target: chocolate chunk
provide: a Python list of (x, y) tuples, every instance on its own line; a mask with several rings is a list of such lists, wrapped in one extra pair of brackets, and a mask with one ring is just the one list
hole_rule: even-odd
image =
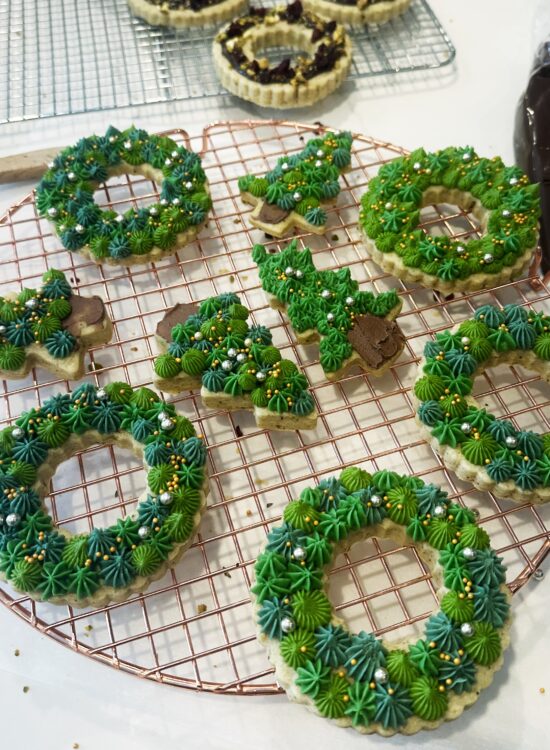
[(71, 312), (69, 316), (62, 321), (63, 328), (76, 337), (79, 337), (82, 329), (88, 326), (101, 324), (106, 316), (105, 306), (103, 300), (98, 296), (85, 297), (76, 294), (72, 294), (69, 300), (71, 307)]
[(197, 314), (198, 310), (197, 305), (193, 303), (178, 303), (168, 310), (163, 318), (158, 322), (156, 330), (156, 335), (166, 341), (170, 341), (172, 328), (178, 324), (183, 323), (191, 316)]
[(265, 223), (274, 225), (279, 223), (286, 219), (290, 215), (290, 211), (282, 209), (275, 204), (271, 204), (264, 202), (258, 215), (258, 219)]
[(378, 369), (395, 356), (401, 349), (405, 340), (402, 332), (396, 323), (370, 314), (355, 317), (355, 325), (347, 334), (348, 340), (354, 349), (371, 369)]

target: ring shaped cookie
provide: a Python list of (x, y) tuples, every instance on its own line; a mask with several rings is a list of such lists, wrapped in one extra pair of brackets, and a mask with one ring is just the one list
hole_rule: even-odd
[(542, 434), (519, 430), (509, 421), (495, 417), (484, 409), (470, 396), (475, 379), (486, 369), (505, 363), (519, 364), (540, 374), (546, 381), (550, 381), (550, 316), (515, 305), (507, 305), (502, 309), (486, 304), (476, 310), (474, 318), (463, 322), (455, 329), (437, 334), (435, 341), (427, 342), (419, 368), (419, 376), (414, 386), (414, 395), (417, 401), (417, 421), (424, 435), (446, 466), (479, 489), (492, 492), (499, 497), (520, 502), (544, 503), (550, 501), (550, 433)]
[[(267, 548), (257, 559), (253, 591), (260, 641), (267, 650), (279, 681), (291, 700), (303, 703), (317, 714), (336, 721), (339, 726), (352, 726), (362, 733), (410, 734), (458, 717), (466, 707), (474, 703), (503, 663), (502, 652), (509, 644), (509, 590), (505, 584), (505, 570), (471, 511), (451, 503), (445, 492), (416, 478), (381, 470), (372, 476), (352, 466), (337, 478), (325, 479), (315, 488), (303, 490), (300, 499), (286, 505), (283, 524), (268, 534)], [(430, 568), (442, 608), (427, 620), (423, 639), (388, 644), (365, 632), (352, 633), (336, 614), (325, 592), (326, 570), (338, 553), (367, 537), (391, 538), (399, 544), (412, 544)]]
[[(383, 166), (361, 199), (360, 225), (369, 254), (386, 271), (404, 280), (446, 292), (491, 288), (520, 276), (528, 266), (538, 241), (539, 186), (530, 183), (526, 175), (517, 167), (506, 167), (500, 158), (480, 158), (471, 147), (459, 148), (452, 147), (431, 154), (419, 149), (407, 157), (400, 157)], [(444, 236), (427, 235), (419, 228), (421, 208), (436, 203), (450, 203), (472, 213), (480, 223), (483, 234), (481, 238), (464, 241)]]
[(133, 13), (152, 25), (166, 26), (176, 28), (186, 28), (220, 23), (237, 15), (247, 6), (249, 0), (128, 0), (129, 6)]
[[(162, 576), (168, 567), (173, 566), (191, 542), (205, 505), (207, 490), (205, 465), (206, 451), (202, 440), (196, 436), (193, 425), (146, 387), (134, 391), (126, 383), (112, 383), (101, 390), (85, 383), (72, 393), (55, 395), (17, 420), (15, 428), (10, 427), (0, 432), (0, 576), (33, 599), (81, 607), (104, 605), (112, 601), (122, 601)], [(89, 533), (74, 535), (56, 528), (42, 501), (49, 493), (49, 483), (58, 465), (77, 452), (96, 444), (115, 444), (129, 449), (143, 461), (147, 473), (148, 491), (138, 504), (135, 514), (126, 516), (107, 528), (93, 528)]]
[[(249, 14), (238, 18), (218, 34), (213, 43), (214, 65), (222, 83), (232, 94), (261, 105), (279, 108), (290, 108), (310, 105), (326, 97), (343, 83), (351, 63), (351, 42), (343, 27), (303, 10), (301, 2), (297, 0), (288, 6), (277, 6), (273, 8), (251, 8)], [(268, 48), (281, 46), (296, 48), (305, 54), (296, 57), (295, 64), (289, 57), (272, 67), (267, 58), (258, 58), (257, 53)]]
[(304, 7), (323, 16), (336, 20), (340, 23), (358, 26), (369, 24), (382, 24), (401, 14), (409, 7), (411, 0), (377, 0), (373, 2), (369, 0), (303, 0)]
[[(115, 265), (129, 265), (154, 261), (170, 254), (194, 240), (204, 223), (211, 203), (206, 178), (198, 155), (189, 151), (168, 137), (152, 135), (133, 127), (122, 132), (111, 126), (104, 136), (92, 136), (81, 139), (77, 144), (62, 151), (44, 175), (36, 190), (36, 205), (40, 214), (52, 222), (56, 233), (67, 250), (77, 252), (97, 262)], [(140, 174), (154, 181), (161, 186), (159, 202), (142, 208), (132, 208), (123, 213), (101, 209), (94, 200), (94, 191), (110, 177), (123, 174)]]

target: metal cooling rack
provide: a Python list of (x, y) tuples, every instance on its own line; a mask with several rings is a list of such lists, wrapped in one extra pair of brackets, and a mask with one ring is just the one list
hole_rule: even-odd
[[(0, 0), (0, 123), (77, 113), (105, 110), (133, 105), (217, 96), (224, 94), (212, 65), (211, 44), (216, 28), (176, 31), (148, 25), (131, 15), (126, 0), (57, 0)], [(436, 68), (451, 62), (455, 54), (453, 45), (425, 0), (415, 0), (405, 14), (379, 28), (375, 27), (352, 33), (354, 52), (350, 78), (354, 79), (390, 73)]]
[[(266, 172), (279, 155), (301, 149), (314, 128), (287, 122), (246, 121), (214, 124), (192, 140), (182, 130), (169, 134), (202, 152), (214, 200), (212, 217), (196, 243), (155, 265), (133, 270), (99, 267), (61, 249), (47, 224), (37, 218), (32, 193), (0, 219), (0, 279), (14, 279), (31, 287), (48, 266), (65, 270), (82, 294), (101, 293), (116, 325), (113, 342), (90, 353), (87, 379), (99, 385), (122, 378), (135, 385), (151, 385), (155, 325), (167, 306), (233, 290), (240, 294), (256, 322), (268, 325), (285, 356), (298, 361), (310, 381), (320, 415), (317, 430), (287, 433), (258, 430), (250, 412), (227, 413), (205, 409), (196, 393), (186, 393), (174, 400), (179, 410), (191, 418), (208, 443), (211, 494), (197, 540), (175, 569), (141, 595), (123, 603), (86, 611), (33, 602), (0, 583), (0, 601), (25, 621), (62, 644), (106, 664), (158, 682), (222, 693), (265, 694), (277, 691), (266, 655), (256, 642), (248, 592), (255, 557), (264, 546), (267, 529), (279, 522), (284, 505), (305, 487), (356, 462), (371, 471), (386, 468), (418, 475), (445, 488), (456, 500), (478, 510), (482, 522), (507, 565), (513, 592), (524, 586), (549, 550), (550, 507), (511, 504), (475, 490), (446, 470), (425, 442), (418, 439), (409, 394), (420, 352), (434, 333), (470, 316), (475, 306), (492, 302), (549, 305), (550, 287), (531, 278), (489, 291), (444, 300), (423, 288), (410, 288), (379, 271), (360, 246), (356, 228), (358, 199), (381, 164), (405, 152), (399, 147), (358, 135), (355, 140), (352, 166), (324, 236), (300, 236), (300, 241), (310, 243), (318, 268), (349, 266), (362, 287), (381, 291), (395, 287), (404, 302), (399, 321), (408, 343), (398, 363), (379, 380), (358, 371), (333, 384), (323, 378), (316, 345), (298, 346), (285, 316), (267, 306), (250, 253), (251, 244), (267, 238), (248, 226), (235, 181), (244, 171)], [(330, 597), (350, 627), (398, 637), (418, 633), (424, 619), (438, 606), (430, 576), (413, 549), (374, 539), (357, 545), (336, 561), (330, 576)], [(115, 447), (90, 448), (65, 463), (55, 475), (48, 505), (58, 525), (75, 532), (114, 522), (116, 517), (131, 512), (145, 485), (145, 475), (137, 461)], [(550, 430), (550, 403), (547, 385), (520, 367), (501, 367), (477, 378), (475, 394), (484, 405), (525, 429)], [(25, 381), (1, 382), (0, 426), (59, 391), (68, 391), (75, 386), (37, 369)], [(146, 179), (118, 177), (97, 192), (98, 202), (121, 210), (158, 199), (157, 187)], [(441, 206), (423, 210), (424, 227), (468, 239), (478, 229), (469, 215)], [(2, 282), (0, 295), (14, 285)]]

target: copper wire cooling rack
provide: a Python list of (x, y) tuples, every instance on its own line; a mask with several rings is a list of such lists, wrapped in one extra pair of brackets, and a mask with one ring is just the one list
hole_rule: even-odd
[[(38, 219), (31, 193), (0, 220), (0, 280), (0, 294), (18, 284), (32, 286), (48, 266), (65, 270), (82, 294), (101, 293), (116, 325), (113, 343), (90, 352), (87, 379), (99, 385), (121, 378), (135, 385), (150, 385), (155, 325), (167, 306), (233, 290), (241, 295), (256, 321), (272, 328), (276, 345), (305, 369), (321, 415), (315, 431), (280, 433), (258, 430), (250, 413), (205, 410), (196, 392), (176, 397), (177, 408), (192, 419), (209, 444), (210, 498), (197, 540), (179, 564), (160, 581), (127, 602), (86, 611), (34, 602), (0, 583), (0, 601), (20, 617), (60, 643), (104, 663), (162, 683), (223, 693), (265, 694), (277, 691), (271, 668), (255, 638), (248, 593), (253, 564), (270, 526), (279, 522), (284, 505), (305, 487), (354, 463), (371, 470), (389, 468), (441, 484), (455, 499), (478, 510), (483, 524), (506, 563), (513, 592), (525, 584), (549, 550), (549, 509), (514, 505), (473, 489), (445, 470), (415, 429), (409, 392), (419, 354), (432, 335), (471, 315), (478, 304), (512, 302), (549, 308), (550, 288), (532, 278), (492, 290), (443, 300), (428, 289), (407, 287), (396, 279), (380, 273), (359, 243), (356, 226), (358, 199), (381, 164), (405, 152), (401, 148), (363, 136), (355, 137), (352, 166), (324, 237), (299, 237), (312, 247), (318, 268), (349, 267), (362, 286), (379, 292), (395, 287), (404, 303), (399, 322), (408, 339), (400, 361), (380, 380), (356, 371), (335, 384), (324, 380), (316, 345), (298, 346), (284, 315), (267, 307), (250, 253), (252, 243), (265, 240), (273, 251), (280, 245), (248, 226), (235, 179), (246, 171), (265, 173), (281, 154), (299, 150), (315, 129), (289, 122), (244, 121), (213, 124), (193, 140), (182, 130), (169, 133), (177, 140), (202, 151), (214, 201), (213, 215), (198, 242), (156, 265), (132, 270), (99, 267), (63, 250), (46, 223)], [(365, 628), (390, 638), (413, 634), (438, 604), (430, 576), (414, 550), (374, 539), (358, 544), (335, 562), (329, 581), (331, 600), (352, 629)], [(68, 460), (56, 473), (47, 504), (59, 526), (74, 532), (113, 522), (116, 517), (131, 512), (145, 484), (144, 473), (134, 458), (113, 447), (92, 448)], [(550, 430), (550, 403), (547, 386), (521, 367), (501, 367), (477, 378), (475, 395), (493, 412), (509, 418), (524, 429)], [(75, 386), (36, 369), (25, 381), (2, 382), (0, 421), (5, 424), (52, 394)], [(121, 209), (157, 200), (157, 187), (146, 179), (118, 177), (97, 191), (98, 202)], [(431, 232), (445, 232), (468, 239), (479, 230), (473, 218), (446, 205), (423, 210), (424, 227)]]
[[(218, 96), (225, 93), (212, 66), (211, 44), (216, 31), (215, 26), (175, 30), (146, 24), (131, 13), (126, 0), (58, 0), (0, 0), (0, 80), (3, 86), (0, 101), (0, 123), (154, 103)], [(354, 53), (349, 78), (353, 80), (374, 76), (438, 68), (451, 62), (455, 55), (454, 47), (426, 0), (413, 0), (409, 9), (401, 16), (380, 27), (372, 26), (352, 31)], [(273, 4), (274, 0), (264, 0), (263, 5)]]

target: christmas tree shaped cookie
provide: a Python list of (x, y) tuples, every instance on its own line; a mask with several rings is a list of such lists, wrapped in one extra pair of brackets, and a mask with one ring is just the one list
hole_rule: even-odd
[(401, 308), (401, 301), (394, 290), (376, 295), (370, 292), (359, 291), (357, 282), (351, 278), (349, 267), (335, 271), (319, 271), (315, 268), (309, 248), (299, 250), (295, 239), (280, 253), (270, 255), (262, 245), (256, 245), (253, 250), (253, 260), (258, 264), (261, 283), (272, 307), (285, 310), (296, 333), (298, 342), (306, 344), (320, 339), (320, 363), (328, 379), (332, 381), (338, 380), (355, 363), (373, 375), (382, 374), (398, 359), (406, 340), (394, 320)]
[(198, 306), (193, 303), (174, 305), (157, 325), (156, 336), (163, 353), (154, 361), (155, 385), (161, 390), (172, 393), (201, 387), (201, 397), (207, 407), (231, 410), (252, 409), (258, 426), (270, 429), (290, 430), (315, 428), (317, 412), (305, 377), (293, 362), (282, 358), (278, 349), (272, 345), (272, 335), (266, 327), (247, 324), (249, 313), (236, 294), (227, 293), (206, 300)]
[(33, 366), (39, 365), (62, 378), (75, 379), (82, 377), (84, 370), (84, 354), (90, 346), (107, 343), (112, 335), (112, 323), (107, 315), (103, 301), (97, 296), (81, 296), (74, 293), (64, 274), (57, 270), (49, 270), (42, 276), (43, 286), (38, 290), (26, 288), (17, 294), (12, 294), (0, 298), (0, 376), (11, 379), (19, 379), (25, 377)]
[(352, 136), (349, 132), (329, 133), (322, 137), (311, 139), (300, 153), (279, 158), (276, 167), (262, 178), (249, 174), (239, 179), (238, 183), (242, 201), (256, 206), (249, 217), (252, 225), (276, 237), (283, 237), (294, 227), (317, 234), (325, 233), (327, 216), (324, 206), (333, 204), (340, 192), (339, 175), (350, 168)]

